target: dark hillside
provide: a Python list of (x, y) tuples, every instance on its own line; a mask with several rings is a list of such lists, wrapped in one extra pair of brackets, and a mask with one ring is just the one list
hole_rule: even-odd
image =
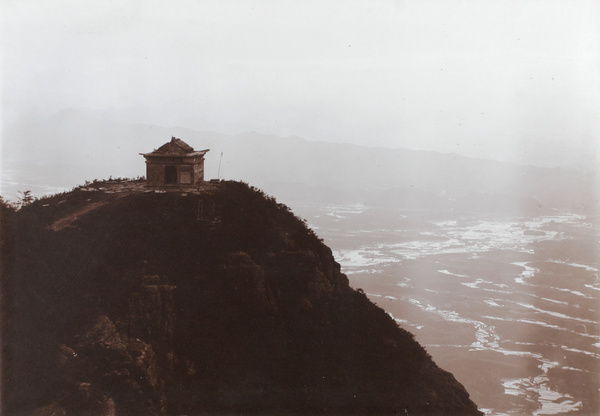
[(3, 206), (2, 253), (3, 336), (2, 403), (6, 415), (191, 415), (232, 412), (264, 414), (343, 414), (480, 415), (464, 388), (450, 374), (437, 367), (425, 350), (381, 309), (370, 302), (362, 292), (351, 289), (328, 247), (283, 205), (240, 182), (222, 182), (195, 193), (150, 193), (132, 185), (132, 190), (82, 187), (70, 193), (37, 200), (15, 212)]

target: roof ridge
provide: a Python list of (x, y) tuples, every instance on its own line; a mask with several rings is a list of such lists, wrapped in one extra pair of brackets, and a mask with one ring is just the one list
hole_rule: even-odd
[(182, 140), (173, 136), (172, 135), (171, 142), (172, 143), (173, 143), (185, 150), (185, 151), (192, 152), (194, 151), (193, 147), (188, 144)]

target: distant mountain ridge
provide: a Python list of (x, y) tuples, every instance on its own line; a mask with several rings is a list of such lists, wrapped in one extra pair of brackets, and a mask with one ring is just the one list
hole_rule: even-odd
[[(63, 112), (45, 121), (21, 125), (8, 130), (4, 140), (5, 163), (23, 174), (43, 176), (50, 186), (72, 187), (91, 177), (133, 177), (144, 174), (144, 161), (137, 153), (151, 151), (161, 145), (173, 135), (183, 139), (195, 148), (211, 148), (205, 164), (207, 178), (224, 178), (252, 182), (278, 197), (292, 201), (296, 196), (296, 190), (304, 194), (308, 189), (321, 190), (318, 200), (326, 200), (328, 194), (365, 202), (393, 189), (401, 188), (419, 190), (447, 200), (455, 200), (474, 194), (501, 195), (517, 199), (530, 198), (547, 208), (572, 210), (578, 212), (593, 212), (598, 203), (598, 171), (527, 166), (470, 158), (458, 155), (405, 149), (389, 149), (323, 142), (314, 142), (295, 137), (284, 138), (256, 133), (225, 135), (188, 129), (121, 123), (73, 110)], [(11, 164), (13, 159), (21, 162)]]

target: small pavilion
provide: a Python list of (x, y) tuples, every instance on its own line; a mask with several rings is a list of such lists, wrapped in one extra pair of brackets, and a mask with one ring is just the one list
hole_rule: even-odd
[(204, 180), (204, 156), (210, 149), (196, 151), (190, 146), (179, 138), (172, 137), (170, 142), (166, 143), (157, 149), (150, 153), (140, 153), (146, 160), (146, 170), (147, 186), (152, 187), (179, 188), (177, 187), (186, 188), (200, 185)]

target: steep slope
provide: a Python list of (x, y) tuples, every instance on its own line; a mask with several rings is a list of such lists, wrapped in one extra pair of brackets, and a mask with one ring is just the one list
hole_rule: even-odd
[(134, 187), (83, 188), (34, 202), (15, 213), (5, 209), (2, 234), (3, 352), (3, 410), (10, 415), (131, 415), (146, 414), (167, 415), (235, 412), (269, 414), (345, 414), (480, 415), (464, 388), (450, 374), (437, 367), (425, 350), (381, 309), (371, 303), (361, 291), (353, 290), (327, 247), (287, 207), (242, 183), (222, 182), (193, 193), (148, 193)]

